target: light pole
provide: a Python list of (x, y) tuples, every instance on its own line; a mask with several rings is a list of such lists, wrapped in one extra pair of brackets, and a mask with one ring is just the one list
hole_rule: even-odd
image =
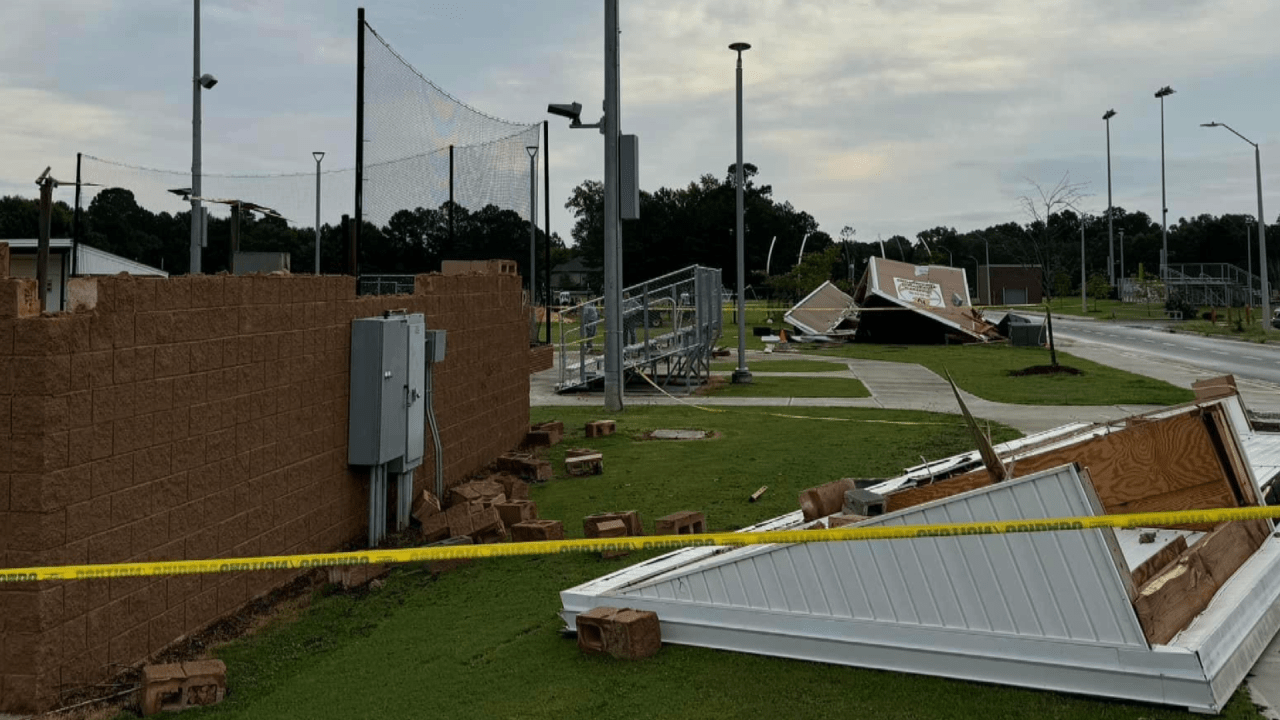
[(1085, 253), (1085, 215), (1081, 212), (1080, 219), (1081, 247), (1081, 290), (1082, 312), (1087, 314), (1087, 296), (1086, 291), (1087, 287)]
[(1118, 295), (1121, 301), (1123, 301), (1123, 286), (1125, 281), (1124, 264), (1124, 231), (1122, 228), (1119, 233), (1119, 243), (1120, 255), (1119, 274), (1120, 290)]
[(752, 378), (745, 361), (745, 262), (744, 235), (744, 192), (743, 147), (743, 91), (742, 52), (751, 48), (747, 42), (735, 42), (728, 47), (737, 54), (736, 79), (737, 114), (736, 118), (737, 138), (736, 191), (737, 289), (738, 348), (738, 366), (732, 377), (732, 382), (739, 384), (750, 383)]
[(321, 272), (320, 264), (321, 250), (321, 167), (321, 162), (325, 154), (323, 151), (315, 151), (312, 153), (316, 163), (316, 208), (315, 231), (315, 275), (319, 276)]
[(535, 269), (536, 255), (536, 158), (538, 151), (538, 146), (527, 146), (526, 150), (530, 159), (530, 263), (529, 267), (530, 287), (530, 300), (531, 306), (537, 307), (536, 290), (536, 274)]
[(990, 273), (991, 273), (991, 269), (989, 253), (989, 241), (984, 235), (984, 244), (987, 271), (986, 276), (987, 305), (993, 304)]
[(1254, 147), (1255, 153), (1255, 162), (1256, 184), (1258, 211), (1257, 218), (1259, 241), (1259, 250), (1263, 316), (1263, 330), (1264, 334), (1270, 330), (1271, 314), (1269, 290), (1266, 241), (1266, 223), (1263, 208), (1262, 182), (1260, 166), (1260, 153), (1259, 146), (1224, 123), (1210, 122), (1201, 125), (1205, 127), (1223, 127)]
[(1252, 266), (1252, 246), (1250, 234), (1250, 222), (1247, 217), (1245, 220), (1246, 236), (1247, 275), (1249, 285), (1248, 296), (1248, 304), (1253, 305)]
[(1162, 246), (1160, 268), (1161, 278), (1166, 284), (1167, 290), (1168, 276), (1167, 270), (1168, 262), (1167, 223), (1167, 201), (1165, 176), (1164, 113), (1164, 98), (1176, 92), (1169, 86), (1165, 86), (1155, 93), (1155, 97), (1160, 100), (1161, 114), (1161, 172), (1162, 194)]
[(1109, 109), (1103, 116), (1106, 126), (1107, 168), (1108, 190), (1108, 233), (1109, 243), (1108, 266), (1108, 277), (1110, 284), (1115, 285), (1115, 254), (1112, 212), (1112, 182), (1109, 121), (1116, 113), (1113, 109)]
[(802, 260), (804, 249), (807, 242), (807, 238), (813, 233), (808, 231), (803, 237), (798, 256), (796, 266), (798, 266)]
[(197, 274), (201, 272), (201, 231), (202, 225), (201, 198), (201, 124), (202, 120), (201, 99), (201, 89), (211, 89), (217, 82), (213, 75), (200, 73), (200, 0), (194, 0), (193, 67), (193, 120), (191, 214), (190, 249), (190, 274)]

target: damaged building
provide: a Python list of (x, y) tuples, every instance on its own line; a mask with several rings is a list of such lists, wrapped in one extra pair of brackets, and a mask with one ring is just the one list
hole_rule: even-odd
[[(1132, 529), (1098, 528), (1046, 532), (682, 549), (561, 592), (564, 620), (572, 627), (578, 614), (602, 605), (657, 612), (665, 642), (1178, 706), (1204, 712), (1220, 711), (1280, 626), (1280, 546), (1270, 519)], [(900, 477), (878, 481), (840, 481), (801, 493), (802, 509), (740, 531), (745, 532), (836, 526), (874, 527), (1026, 520), (1258, 506), (1280, 470), (1280, 435), (1255, 428), (1229, 384), (1220, 382), (1191, 403), (1106, 424), (1078, 423), (908, 469)]]
[(852, 296), (844, 293), (829, 282), (823, 284), (789, 311), (783, 319), (805, 335), (832, 340), (842, 339), (876, 343), (929, 344), (982, 342), (1001, 339), (999, 331), (972, 306), (965, 271), (959, 268), (917, 265), (872, 257)]

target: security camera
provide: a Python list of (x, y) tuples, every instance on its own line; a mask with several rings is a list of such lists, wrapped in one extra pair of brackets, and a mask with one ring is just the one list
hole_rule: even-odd
[(206, 73), (199, 78), (198, 83), (205, 89), (211, 89), (216, 85), (218, 81), (213, 75)]
[(574, 102), (569, 104), (549, 104), (547, 109), (548, 113), (570, 119), (574, 123), (578, 123), (582, 109), (581, 103)]

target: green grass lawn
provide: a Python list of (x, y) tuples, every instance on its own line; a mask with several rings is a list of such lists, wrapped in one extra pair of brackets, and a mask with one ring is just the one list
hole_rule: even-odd
[[(843, 363), (819, 360), (787, 359), (777, 360), (754, 360), (749, 362), (748, 367), (753, 372), (790, 372), (794, 373), (811, 372), (833, 372), (847, 370), (847, 366)], [(711, 367), (712, 371), (731, 371), (737, 368), (737, 360), (730, 362), (714, 362)]]
[[(188, 713), (233, 718), (525, 718), (559, 720), (614, 718), (828, 718), (839, 712), (874, 718), (1024, 718), (1031, 719), (1192, 718), (1197, 716), (1169, 709), (973, 683), (669, 645), (649, 661), (627, 662), (581, 655), (573, 641), (559, 637), (559, 591), (646, 558), (639, 553), (609, 562), (587, 554), (480, 561), (435, 578), (413, 565), (395, 570), (382, 590), (316, 597), (296, 621), (280, 622), (216, 652), (228, 665), (229, 698), (216, 708)], [(569, 436), (549, 453), (559, 474), (565, 447), (584, 446), (604, 452), (605, 475), (585, 478), (558, 478), (532, 490), (542, 517), (563, 519), (570, 536), (581, 536), (580, 517), (599, 510), (639, 509), (650, 531), (656, 517), (682, 509), (705, 510), (711, 530), (734, 529), (796, 508), (798, 490), (839, 477), (886, 477), (917, 461), (920, 454), (939, 457), (971, 447), (966, 431), (952, 416), (923, 413), (840, 409), (789, 410), (788, 414), (822, 416), (829, 420), (789, 419), (762, 409), (709, 413), (682, 407), (636, 407), (620, 416), (617, 435), (585, 440), (582, 423), (602, 417), (596, 409), (543, 407), (532, 410), (532, 421), (563, 420)], [(719, 433), (716, 439), (686, 442), (650, 441), (645, 434), (656, 428), (705, 429)], [(1231, 719), (1258, 717), (1244, 691), (1239, 691), (1223, 716)], [(759, 503), (749, 504), (746, 496), (762, 484), (770, 487)], [(1014, 438), (1012, 430), (996, 427), (996, 440)], [(879, 425), (868, 420), (919, 422), (915, 425)]]
[(1035, 405), (1177, 404), (1195, 399), (1193, 392), (1158, 380), (1101, 365), (1058, 351), (1059, 363), (1082, 371), (1081, 375), (1042, 375), (1013, 377), (1008, 372), (1051, 363), (1048, 349), (1015, 347), (1003, 344), (937, 346), (933, 345), (894, 346), (888, 345), (848, 344), (840, 347), (810, 351), (815, 354), (876, 360), (919, 363), (943, 376), (948, 370), (959, 387), (981, 398), (999, 402)]
[(829, 398), (856, 398), (869, 397), (870, 393), (862, 382), (853, 378), (809, 377), (777, 377), (756, 375), (749, 384), (734, 384), (723, 378), (717, 378), (713, 384), (705, 388), (703, 394), (710, 397)]

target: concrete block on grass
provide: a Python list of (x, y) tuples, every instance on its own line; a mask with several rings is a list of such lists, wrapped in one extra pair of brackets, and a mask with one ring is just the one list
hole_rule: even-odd
[(656, 614), (650, 611), (604, 607), (598, 607), (578, 615), (576, 621), (578, 646), (582, 652), (589, 654), (607, 654), (617, 659), (632, 660), (647, 658), (656, 654), (661, 647), (661, 628)]
[(655, 525), (655, 534), (660, 535), (700, 534), (706, 532), (705, 516), (702, 512), (690, 511), (680, 511), (658, 519)]

